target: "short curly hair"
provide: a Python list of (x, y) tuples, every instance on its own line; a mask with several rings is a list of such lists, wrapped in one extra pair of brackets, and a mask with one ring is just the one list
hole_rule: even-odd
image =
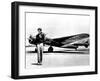
[(36, 29), (42, 31), (42, 28), (41, 28)]

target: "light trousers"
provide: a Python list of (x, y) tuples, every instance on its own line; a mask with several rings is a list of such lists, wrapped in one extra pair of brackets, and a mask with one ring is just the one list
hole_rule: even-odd
[(41, 44), (37, 44), (37, 57), (38, 63), (42, 63), (43, 53), (43, 43), (39, 43)]

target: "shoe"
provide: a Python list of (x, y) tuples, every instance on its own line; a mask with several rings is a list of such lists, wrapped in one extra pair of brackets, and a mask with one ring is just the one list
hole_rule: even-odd
[(42, 65), (42, 63), (37, 63), (38, 65)]
[(42, 65), (42, 63), (39, 64)]

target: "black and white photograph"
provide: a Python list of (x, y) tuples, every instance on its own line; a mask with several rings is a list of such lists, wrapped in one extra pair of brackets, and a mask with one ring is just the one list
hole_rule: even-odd
[[(18, 46), (18, 57), (17, 62), (18, 66), (17, 71), (19, 72), (18, 75), (21, 76), (27, 76), (34, 75), (32, 76), (30, 77), (36, 77), (35, 75), (40, 75), (40, 78), (43, 74), (45, 76), (43, 77), (54, 74), (56, 75), (67, 73), (70, 75), (76, 73), (76, 74), (81, 73), (86, 74), (84, 73), (91, 74), (89, 73), (93, 74), (96, 73), (96, 48), (96, 32), (95, 34), (96, 28), (96, 9), (98, 8), (94, 7), (84, 6), (64, 5), (36, 3), (32, 3), (16, 2), (12, 4), (16, 4), (17, 4), (17, 8), (16, 5), (15, 5), (13, 9), (16, 8), (17, 13), (16, 19), (15, 23), (19, 29), (18, 32), (19, 37), (17, 38), (19, 39)], [(16, 12), (12, 12), (15, 13), (16, 15)]]
[(53, 67), (60, 67), (65, 66), (63, 67), (74, 66), (89, 65), (90, 49), (90, 42), (89, 44), (90, 38), (89, 39), (90, 29), (90, 16), (87, 14), (77, 14), (53, 13), (35, 12), (26, 12), (26, 49), (26, 69), (29, 68), (34, 68), (34, 67), (38, 68)]

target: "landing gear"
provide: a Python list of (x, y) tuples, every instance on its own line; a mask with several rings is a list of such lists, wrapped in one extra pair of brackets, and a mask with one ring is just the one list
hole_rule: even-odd
[(48, 52), (53, 52), (53, 47), (51, 45), (48, 49)]
[(35, 48), (35, 52), (37, 52), (37, 48)]
[(78, 46), (76, 46), (75, 49), (77, 51)]
[(88, 45), (85, 45), (85, 48), (88, 48)]
[(74, 49), (77, 51), (77, 48)]

